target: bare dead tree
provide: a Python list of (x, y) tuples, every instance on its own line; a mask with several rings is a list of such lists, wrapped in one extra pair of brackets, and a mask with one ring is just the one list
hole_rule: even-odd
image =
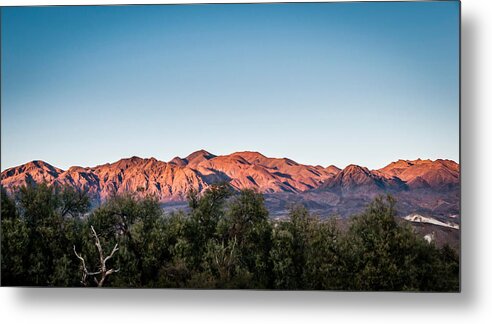
[[(95, 244), (97, 248), (99, 255), (99, 267), (98, 271), (94, 272), (88, 271), (84, 258), (76, 252), (75, 245), (73, 248), (75, 254), (77, 258), (81, 260), (82, 279), (81, 282), (84, 286), (87, 286), (87, 280), (86, 282), (88, 276), (93, 276), (93, 278), (98, 287), (102, 287), (107, 277), (108, 276), (119, 271), (119, 269), (107, 269), (106, 262), (111, 259), (118, 250), (118, 244), (115, 244), (113, 249), (109, 255), (105, 257), (103, 252), (99, 238), (96, 232), (91, 225), (91, 230), (95, 240)], [(95, 276), (100, 275), (99, 279)]]

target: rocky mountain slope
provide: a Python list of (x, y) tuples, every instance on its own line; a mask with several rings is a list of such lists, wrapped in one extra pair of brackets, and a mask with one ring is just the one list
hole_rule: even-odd
[(64, 184), (87, 190), (95, 200), (102, 201), (113, 193), (134, 192), (141, 194), (153, 194), (164, 204), (183, 202), (189, 190), (193, 188), (201, 192), (212, 184), (219, 182), (228, 182), (234, 189), (253, 188), (266, 195), (269, 208), (274, 212), (287, 209), (289, 205), (295, 202), (303, 203), (322, 214), (336, 213), (344, 215), (355, 212), (364, 204), (378, 194), (391, 193), (399, 198), (400, 209), (405, 212), (429, 212), (447, 215), (459, 213), (459, 186), (460, 182), (459, 165), (451, 160), (401, 160), (394, 162), (379, 170), (372, 170), (356, 165), (350, 165), (342, 170), (334, 166), (313, 166), (300, 164), (287, 158), (269, 158), (257, 152), (238, 152), (227, 155), (217, 156), (202, 149), (183, 158), (177, 157), (166, 163), (152, 158), (145, 159), (137, 157), (122, 159), (116, 162), (92, 167), (71, 167), (67, 170), (62, 170), (42, 161), (33, 161), (1, 172), (1, 185), (9, 191), (27, 183), (39, 183), (44, 181), (50, 184)]

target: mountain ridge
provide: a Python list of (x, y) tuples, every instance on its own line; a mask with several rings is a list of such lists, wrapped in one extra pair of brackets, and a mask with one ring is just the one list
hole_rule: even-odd
[(154, 194), (161, 203), (184, 201), (190, 189), (195, 189), (201, 192), (215, 183), (228, 182), (234, 190), (250, 188), (265, 194), (282, 196), (287, 194), (292, 200), (293, 194), (316, 198), (320, 204), (329, 204), (335, 201), (342, 201), (344, 197), (370, 198), (382, 193), (400, 193), (415, 198), (410, 194), (417, 191), (421, 195), (438, 194), (446, 198), (448, 193), (458, 191), (460, 182), (459, 164), (450, 160), (400, 160), (390, 163), (381, 169), (373, 170), (354, 164), (349, 165), (342, 169), (332, 165), (325, 167), (300, 164), (288, 158), (270, 158), (258, 152), (248, 151), (236, 152), (226, 155), (215, 155), (205, 150), (199, 150), (190, 154), (184, 158), (176, 157), (167, 162), (161, 161), (154, 158), (142, 158), (135, 156), (92, 167), (73, 166), (64, 171), (44, 161), (37, 160), (4, 170), (1, 174), (1, 185), (9, 191), (28, 183), (46, 182), (50, 184), (68, 185), (87, 190), (96, 200), (103, 201), (113, 193), (136, 192), (143, 194)]

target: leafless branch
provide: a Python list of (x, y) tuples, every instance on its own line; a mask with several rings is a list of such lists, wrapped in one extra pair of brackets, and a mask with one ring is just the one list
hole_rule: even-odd
[(88, 271), (86, 267), (85, 261), (76, 251), (75, 245), (74, 244), (73, 249), (75, 254), (77, 258), (81, 260), (81, 267), (82, 273), (81, 284), (85, 286), (86, 286), (86, 279), (89, 272)]
[(112, 251), (109, 256), (108, 256), (102, 261), (105, 263), (110, 259), (112, 258), (115, 252), (119, 250), (118, 245), (117, 243), (116, 243)]
[[(107, 270), (106, 266), (106, 262), (113, 257), (118, 250), (118, 244), (116, 244), (111, 252), (108, 256), (104, 257), (103, 251), (98, 235), (92, 225), (91, 230), (95, 240), (95, 244), (99, 254), (99, 271), (93, 272), (89, 272), (86, 266), (85, 260), (76, 251), (75, 246), (73, 247), (76, 257), (81, 260), (82, 279), (81, 283), (86, 287), (86, 282), (87, 276), (94, 276), (93, 278), (95, 282), (98, 287), (102, 287), (107, 276), (108, 276), (119, 271), (119, 269), (113, 269)], [(95, 277), (96, 275), (101, 275), (100, 280)]]

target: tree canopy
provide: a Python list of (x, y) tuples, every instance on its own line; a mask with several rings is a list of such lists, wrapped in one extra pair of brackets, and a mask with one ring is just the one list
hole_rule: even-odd
[[(320, 219), (301, 206), (294, 206), (290, 211), (288, 219), (279, 221), (271, 220), (262, 194), (248, 189), (236, 193), (226, 183), (212, 186), (200, 194), (194, 190), (189, 193), (189, 210), (165, 214), (155, 197), (132, 194), (114, 195), (98, 207), (91, 210), (88, 195), (72, 188), (41, 184), (21, 187), (12, 195), (1, 189), (1, 254), (2, 286), (68, 286), (97, 285), (109, 287), (176, 287), (199, 288), (296, 289), (420, 291), (459, 291), (459, 258), (457, 252), (447, 246), (440, 248), (423, 240), (410, 226), (401, 225), (396, 221), (395, 200), (390, 197), (378, 197), (359, 215), (354, 215), (349, 222), (348, 230), (340, 228), (336, 219)], [(109, 256), (104, 267), (115, 270), (101, 282), (80, 282), (85, 268), (88, 273), (101, 273), (101, 256)], [(97, 230), (97, 246), (94, 234)]]

